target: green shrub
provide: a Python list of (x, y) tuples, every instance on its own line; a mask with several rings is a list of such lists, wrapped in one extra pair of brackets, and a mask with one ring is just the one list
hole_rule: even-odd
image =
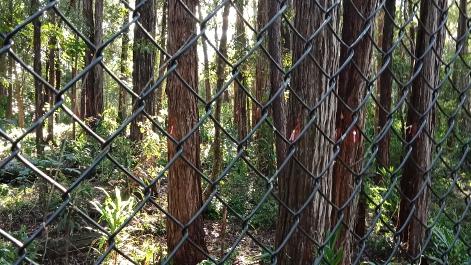
[[(11, 243), (8, 243), (0, 239), (0, 265), (5, 265), (12, 264), (18, 259), (17, 250)], [(26, 250), (26, 256), (33, 261), (37, 259), (38, 253), (38, 249), (37, 242), (33, 241)], [(26, 240), (28, 237), (27, 228), (22, 224), (20, 230), (13, 233), (12, 234), (14, 237), (22, 241)]]
[(342, 229), (338, 228), (334, 231), (328, 233), (330, 234), (325, 238), (329, 238), (327, 243), (322, 250), (323, 254), (323, 260), (322, 264), (329, 265), (340, 265), (343, 259), (344, 252), (343, 248), (341, 248), (337, 247), (337, 243), (341, 230)]
[(471, 257), (469, 253), (467, 247), (459, 238), (455, 238), (455, 234), (453, 230), (446, 226), (439, 223), (432, 227), (432, 239), (426, 252), (426, 256), (429, 260), (437, 262), (439, 264), (471, 264)]
[[(135, 198), (131, 196), (131, 197), (126, 200), (122, 198), (121, 193), (119, 188), (115, 188), (115, 195), (113, 198), (105, 189), (98, 187), (105, 195), (105, 200), (103, 204), (96, 201), (92, 201), (91, 203), (94, 207), (100, 214), (99, 222), (104, 222), (111, 233), (116, 232), (126, 220), (133, 211), (135, 204)], [(99, 248), (102, 249), (107, 241), (107, 238), (104, 234), (99, 241)]]

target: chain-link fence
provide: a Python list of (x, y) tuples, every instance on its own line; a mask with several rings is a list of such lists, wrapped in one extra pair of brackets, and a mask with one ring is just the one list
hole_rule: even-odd
[(32, 1), (1, 1), (0, 39), (2, 107), (0, 179), (0, 262), (18, 264), (407, 264), (467, 264), (471, 262), (471, 165), (470, 148), (471, 130), (471, 66), (468, 46), (471, 24), (467, 0), (267, 0), (199, 1), (195, 0), (91, 1)]

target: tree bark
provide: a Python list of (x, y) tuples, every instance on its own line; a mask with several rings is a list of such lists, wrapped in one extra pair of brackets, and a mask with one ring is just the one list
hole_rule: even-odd
[[(34, 53), (33, 61), (33, 69), (36, 73), (40, 74), (42, 73), (41, 54), (41, 22), (38, 18), (32, 21), (33, 25), (33, 55)], [(39, 79), (35, 78), (34, 80), (35, 94), (34, 92), (35, 102), (35, 120), (37, 121), (44, 113), (44, 104), (43, 89), (43, 85)], [(37, 128), (36, 126), (35, 135), (36, 151), (38, 156), (42, 155), (43, 151), (43, 124), (41, 123)], [(39, 0), (32, 0), (31, 5), (31, 13), (34, 13), (39, 7)]]
[[(283, 23), (281, 27), (281, 36), (283, 41), (282, 45), (283, 53), (283, 59), (286, 56), (290, 57), (291, 56), (292, 48), (292, 35), (290, 31), (289, 25), (287, 23)], [(290, 5), (289, 0), (287, 4), (290, 6), (292, 6), (292, 2)]]
[(382, 59), (382, 65), (388, 65), (379, 79), (379, 88), (380, 98), (378, 126), (379, 132), (382, 130), (387, 130), (383, 137), (379, 142), (378, 147), (378, 152), (377, 161), (380, 167), (388, 168), (390, 163), (389, 154), (389, 148), (391, 135), (390, 130), (386, 128), (389, 119), (388, 118), (391, 108), (391, 101), (393, 78), (391, 70), (392, 66), (393, 55), (391, 49), (394, 36), (394, 23), (396, 8), (396, 0), (387, 0), (385, 6), (384, 21), (382, 31), (382, 50), (383, 54)]
[[(160, 34), (160, 46), (164, 49), (166, 49), (166, 42), (167, 36), (166, 38), (167, 30), (167, 20), (168, 4), (168, 0), (164, 0), (163, 3), (162, 12), (162, 16)], [(157, 88), (156, 94), (157, 92), (156, 105), (156, 109), (155, 111), (157, 115), (159, 114), (161, 109), (162, 109), (163, 91), (164, 91), (163, 86), (164, 88), (163, 83)], [(163, 67), (166, 59), (165, 57), (166, 57), (165, 53), (160, 51), (159, 60), (159, 79), (164, 75), (165, 71)]]
[[(467, 0), (460, 0), (459, 10), (460, 9), (458, 25), (458, 32), (456, 49), (456, 53), (460, 55), (460, 59), (455, 62), (453, 77), (453, 82), (455, 87), (461, 91), (465, 91), (470, 81), (469, 73), (470, 69), (466, 67), (465, 63), (466, 57), (469, 53), (469, 36), (470, 38), (469, 28), (467, 23), (468, 13), (468, 5)], [(471, 93), (469, 87), (466, 93), (467, 97), (467, 101), (464, 106), (467, 110), (471, 111)], [(471, 132), (471, 122), (469, 118), (465, 118), (463, 126), (464, 132)], [(450, 136), (449, 142), (449, 146), (453, 146), (454, 138)], [(471, 166), (471, 158), (466, 161), (467, 166)]]
[[(212, 172), (212, 179), (214, 179), (221, 173), (223, 160), (222, 157), (222, 149), (221, 130), (218, 125), (215, 124), (215, 130), (213, 148), (213, 158), (214, 160)], [(223, 56), (227, 58), (227, 41), (228, 19), (230, 4), (225, 4), (223, 11), (222, 33), (219, 46), (219, 53)], [(216, 74), (217, 78), (216, 83), (216, 90), (219, 91), (223, 87), (225, 79), (226, 72), (225, 71), (225, 62), (219, 55), (216, 59)], [(222, 95), (217, 98), (215, 108), (214, 119), (219, 123), (221, 119)]]
[(4, 54), (0, 54), (0, 105), (2, 109), (0, 110), (0, 114), (2, 118), (5, 117), (7, 104), (8, 100), (8, 88), (7, 84), (8, 82), (6, 77), (7, 77), (6, 73), (7, 67), (7, 60), (6, 53), (2, 53)]
[[(146, 90), (153, 84), (154, 80), (155, 50), (152, 44), (143, 31), (139, 27), (135, 27), (134, 33), (133, 56), (133, 89), (135, 93), (139, 95)], [(156, 26), (156, 13), (155, 0), (147, 0), (140, 10), (138, 10), (140, 14), (140, 22), (145, 29), (153, 36), (155, 36)], [(155, 115), (155, 90), (145, 98), (143, 102), (137, 102), (135, 98), (133, 98), (133, 106), (134, 110), (141, 106), (137, 104), (144, 104), (144, 108), (147, 113), (152, 116)], [(139, 124), (145, 121), (144, 115), (140, 115), (131, 122), (131, 132), (130, 136), (131, 140), (136, 141), (142, 140), (143, 136), (140, 130)]]
[[(74, 83), (71, 89), (71, 100), (72, 110), (75, 115), (79, 115), (78, 103), (77, 94), (77, 87), (76, 83)], [(74, 54), (73, 64), (71, 74), (73, 78), (77, 75), (78, 63), (78, 56)], [(72, 132), (72, 136), (75, 141), (76, 138), (76, 125), (75, 120), (72, 120), (73, 126)]]
[[(413, 0), (405, 0), (404, 3), (404, 22), (412, 16), (415, 16), (414, 5), (415, 4)], [(413, 23), (409, 28), (409, 48), (408, 46), (409, 51), (414, 51), (415, 49), (415, 45), (414, 40), (416, 37), (416, 27)], [(407, 56), (411, 57), (410, 58), (410, 66), (414, 65), (414, 60), (413, 56), (409, 56), (409, 53), (406, 52)]]
[[(238, 134), (238, 140), (242, 140), (246, 136), (248, 131), (247, 104), (247, 96), (244, 90), (247, 88), (246, 77), (247, 68), (246, 64), (242, 64), (239, 69), (239, 74), (236, 78), (234, 85), (234, 90), (235, 94), (234, 101), (234, 107), (233, 111), (234, 123), (236, 125)], [(247, 37), (245, 31), (245, 26), (243, 21), (240, 15), (237, 15), (236, 19), (235, 32), (235, 54), (240, 58), (236, 58), (239, 59), (245, 54), (244, 50), (247, 45)], [(242, 0), (235, 1), (235, 5), (241, 14), (244, 14), (244, 8), (246, 4), (246, 1)]]
[[(7, 88), (6, 103), (6, 109), (5, 116), (8, 121), (12, 118), (13, 110), (13, 69), (15, 64), (13, 59), (10, 55), (9, 57), (8, 64), (8, 71), (9, 83)], [(9, 10), (13, 10), (13, 1), (8, 1), (8, 5)], [(9, 17), (10, 23), (13, 23), (13, 12), (10, 12)], [(15, 25), (11, 25), (9, 26), (13, 26)]]
[[(401, 196), (398, 229), (404, 229), (400, 239), (407, 244), (407, 253), (415, 260), (419, 259), (422, 254), (429, 208), (430, 204), (430, 192), (427, 185), (431, 185), (431, 173), (433, 144), (434, 118), (434, 110), (432, 106), (435, 96), (432, 90), (436, 89), (439, 81), (440, 57), (443, 49), (444, 37), (444, 28), (438, 29), (444, 18), (442, 11), (447, 5), (447, 0), (435, 0), (436, 5), (431, 5), (427, 0), (422, 0), (420, 8), (420, 20), (416, 43), (415, 58), (418, 58), (414, 66), (414, 72), (421, 72), (413, 82), (407, 115), (406, 140), (407, 144), (405, 152), (411, 151), (410, 156), (406, 157), (403, 174), (401, 181)], [(430, 45), (434, 48), (429, 49)]]
[[(52, 87), (56, 87), (55, 69), (56, 65), (56, 58), (57, 42), (56, 33), (53, 31), (49, 37), (48, 46), (48, 63), (47, 61), (48, 69), (48, 82)], [(48, 117), (47, 130), (48, 134), (46, 138), (46, 142), (52, 141), (54, 133), (54, 113)], [(50, 110), (54, 104), (55, 98), (54, 92), (47, 88), (47, 97), (49, 105)], [(56, 26), (55, 14), (52, 14), (50, 22), (52, 27)]]
[[(202, 198), (201, 179), (197, 172), (186, 162), (180, 156), (169, 169), (168, 184), (168, 212), (181, 223), (189, 226), (185, 231), (171, 219), (167, 218), (167, 240), (169, 253), (174, 250), (182, 239), (183, 234), (187, 233), (192, 242), (207, 252), (203, 227), (203, 220), (201, 215), (194, 219), (192, 223), (188, 224), (202, 205)], [(197, 99), (179, 79), (175, 74), (171, 74), (167, 81), (167, 90), (169, 102), (168, 121), (168, 132), (178, 141), (194, 129), (192, 134), (185, 142), (178, 146), (168, 140), (168, 160), (173, 159), (181, 148), (184, 158), (196, 168), (200, 169), (200, 137), (198, 128), (194, 128), (198, 121)], [(170, 54), (174, 54), (191, 38), (196, 34), (196, 25), (182, 5), (183, 2), (191, 13), (195, 13), (198, 0), (183, 0), (181, 4), (179, 0), (169, 0), (168, 33), (168, 49)], [(195, 43), (191, 46), (187, 47), (187, 51), (176, 58), (177, 70), (182, 77), (196, 92), (198, 91), (197, 60), (197, 49)], [(196, 265), (206, 257), (199, 250), (189, 243), (187, 239), (177, 250), (172, 260), (175, 265)]]
[[(93, 112), (94, 116), (101, 118), (104, 108), (103, 92), (104, 80), (104, 72), (103, 68), (98, 64), (94, 69), (94, 79), (95, 83), (94, 85), (95, 89), (94, 94), (95, 102), (95, 106), (94, 104), (95, 109)], [(104, 0), (95, 0), (94, 27), (95, 40), (95, 44), (97, 47), (102, 44), (103, 40), (103, 28), (104, 4)]]
[[(83, 82), (82, 92), (81, 99), (81, 110), (80, 112), (82, 120), (91, 116), (92, 116), (91, 112), (93, 97), (94, 75), (94, 68), (85, 75)], [(89, 38), (92, 43), (95, 43), (94, 38), (94, 31), (93, 6), (93, 0), (83, 0), (83, 12), (85, 28), (85, 33)], [(84, 59), (84, 66), (89, 65), (92, 61), (94, 56), (94, 52), (91, 48), (87, 48), (85, 52)]]
[(23, 96), (23, 91), (22, 87), (24, 83), (21, 83), (19, 75), (16, 69), (17, 68), (13, 68), (15, 78), (14, 85), (15, 96), (17, 105), (18, 113), (18, 125), (21, 129), (25, 127), (25, 110)]
[[(351, 264), (353, 256), (353, 235), (355, 231), (355, 223), (360, 192), (356, 191), (358, 185), (363, 185), (361, 176), (363, 155), (364, 109), (357, 110), (365, 96), (368, 84), (363, 75), (368, 78), (371, 60), (371, 41), (368, 37), (371, 32), (371, 28), (354, 47), (348, 48), (342, 45), (340, 61), (344, 63), (353, 51), (354, 54), (352, 60), (340, 74), (338, 95), (341, 100), (338, 101), (338, 113), (336, 120), (337, 139), (341, 140), (339, 153), (334, 167), (332, 193), (334, 206), (343, 210), (334, 211), (332, 215), (332, 228), (339, 222), (342, 222), (340, 235), (336, 243), (339, 248), (343, 249), (343, 259), (342, 264)], [(342, 39), (348, 46), (357, 41), (368, 24), (373, 29), (372, 21), (364, 21), (363, 17), (369, 17), (376, 6), (377, 0), (344, 0)]]
[[(268, 50), (273, 61), (270, 64), (270, 85), (271, 91), (270, 98), (274, 97), (279, 90), (282, 89), (283, 77), (281, 71), (276, 67), (282, 67), (281, 38), (281, 17), (275, 21), (268, 31), (269, 37), (268, 46)], [(277, 165), (278, 169), (283, 163), (286, 153), (286, 145), (283, 139), (286, 135), (286, 115), (284, 97), (284, 93), (280, 93), (273, 102), (272, 108), (273, 122), (274, 126), (280, 135), (276, 133), (274, 134), (275, 138)], [(280, 7), (278, 2), (270, 4), (268, 8), (270, 18), (275, 16), (280, 11)]]
[[(57, 45), (55, 50), (56, 54), (55, 69), (55, 86), (56, 90), (60, 90), (61, 88), (61, 82), (62, 72), (61, 68), (60, 49), (59, 45)], [(58, 119), (58, 114), (56, 111), (55, 115), (52, 115), (53, 118), (56, 123)], [(55, 104), (55, 94), (54, 97), (52, 100), (52, 104)], [(57, 26), (60, 27), (60, 23), (58, 23)]]
[[(128, 58), (129, 42), (130, 42), (128, 33), (127, 32), (123, 34), (121, 45), (120, 66), (120, 73), (122, 79), (126, 79), (128, 72), (128, 66), (127, 68)], [(120, 123), (125, 120), (127, 115), (126, 111), (127, 103), (127, 93), (128, 93), (124, 87), (119, 88), (118, 103), (118, 122)], [(129, 17), (128, 12), (123, 19), (123, 25), (127, 24)]]
[[(260, 104), (264, 104), (265, 100), (269, 93), (270, 89), (270, 85), (268, 76), (269, 70), (269, 65), (270, 65), (266, 56), (261, 50), (257, 57), (256, 65), (256, 69), (254, 93), (255, 98)], [(268, 0), (258, 0), (257, 19), (257, 30), (259, 31), (267, 24), (268, 20)], [(252, 128), (259, 122), (261, 115), (261, 108), (257, 105), (253, 103), (252, 112)], [(263, 41), (262, 45), (266, 47), (266, 41)]]
[[(272, 128), (265, 122), (256, 132), (254, 135), (254, 140), (256, 156), (256, 166), (260, 172), (267, 176), (271, 174), (275, 171), (276, 163), (276, 159), (271, 155), (274, 151), (273, 146), (273, 138)], [(266, 102), (270, 94), (270, 81), (269, 79), (270, 63), (266, 54), (259, 48), (256, 56), (255, 69), (255, 79), (253, 83), (253, 94), (258, 103), (263, 106)], [(268, 22), (269, 0), (257, 0), (257, 31), (259, 32)], [(251, 113), (251, 124), (253, 128), (260, 120), (261, 116), (261, 107), (254, 102), (252, 102)], [(259, 200), (260, 195), (264, 190), (266, 182), (258, 178), (255, 178), (254, 200)], [(265, 34), (261, 36), (263, 37), (261, 46), (262, 45), (266, 50), (269, 37)]]
[[(100, 119), (104, 109), (103, 100), (103, 68), (99, 65), (97, 65), (85, 75), (84, 85), (82, 93), (82, 107), (81, 115), (85, 118), (91, 118), (94, 120), (88, 120), (92, 125), (96, 125), (96, 122)], [(98, 46), (102, 43), (103, 33), (103, 0), (95, 0), (95, 7), (93, 4), (93, 0), (83, 0), (83, 14), (86, 19), (85, 20), (87, 34), (91, 42)], [(89, 65), (98, 55), (93, 49), (89, 48), (86, 52), (85, 57), (85, 65)]]
[[(323, 244), (323, 239), (328, 232), (331, 211), (328, 201), (330, 197), (333, 152), (333, 148), (326, 137), (333, 139), (335, 134), (336, 99), (330, 89), (335, 89), (336, 80), (329, 78), (337, 71), (338, 63), (339, 45), (335, 37), (338, 27), (338, 6), (334, 7), (336, 0), (324, 0), (319, 2), (320, 6), (331, 9), (328, 15), (321, 10), (315, 0), (294, 0), (294, 7), (295, 14), (294, 25), (303, 38), (296, 35), (293, 40), (293, 63), (302, 60), (298, 67), (293, 71), (291, 90), (288, 105), (288, 118), (287, 131), (292, 142), (301, 137), (294, 147), (298, 151), (287, 166), (286, 172), (281, 175), (278, 180), (280, 200), (295, 213), (299, 211), (299, 215), (294, 216), (280, 203), (276, 236), (276, 240), (278, 247), (285, 240), (293, 226), (299, 221), (295, 230), (277, 257), (280, 264), (310, 264), (314, 262), (315, 244)], [(308, 44), (305, 39), (309, 39), (324, 22), (327, 16), (332, 19), (326, 27)], [(310, 109), (316, 107), (312, 114), (295, 96), (294, 92)], [(307, 50), (317, 62), (319, 66), (310, 57), (302, 57)], [(309, 122), (314, 116), (317, 120), (315, 122), (319, 129)], [(310, 126), (304, 135), (299, 134), (305, 126)], [(329, 76), (323, 74), (319, 67), (323, 69)], [(330, 94), (326, 98), (322, 98), (325, 94)], [(309, 237), (314, 238), (316, 242), (312, 241)]]
[[(212, 94), (210, 76), (210, 69), (208, 55), (208, 50), (206, 41), (203, 37), (202, 42), (203, 51), (204, 67), (204, 74), (205, 94), (205, 98), (208, 103), (211, 100)], [(200, 3), (198, 10), (199, 14), (199, 19), (201, 20), (203, 19), (201, 9), (201, 5)]]
[(13, 113), (13, 81), (14, 83), (13, 74), (13, 68), (15, 67), (15, 63), (12, 57), (10, 55), (8, 62), (8, 70), (9, 82), (7, 90), (7, 104), (6, 115), (6, 119), (12, 119)]

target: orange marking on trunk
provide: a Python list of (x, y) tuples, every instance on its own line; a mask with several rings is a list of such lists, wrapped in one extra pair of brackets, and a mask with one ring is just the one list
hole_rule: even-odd
[(289, 140), (292, 142), (296, 140), (300, 133), (302, 128), (301, 121), (300, 117), (296, 118), (295, 127), (292, 131)]

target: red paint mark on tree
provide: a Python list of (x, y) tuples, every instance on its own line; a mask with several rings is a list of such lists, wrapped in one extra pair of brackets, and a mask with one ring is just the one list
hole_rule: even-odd
[(413, 138), (417, 133), (417, 125), (418, 124), (414, 123), (410, 125), (405, 128), (406, 130), (406, 135), (410, 136), (409, 137), (409, 138)]
[(168, 123), (168, 131), (170, 135), (174, 137), (176, 136), (175, 133), (175, 119), (171, 118), (169, 118)]
[(358, 129), (353, 129), (353, 131), (351, 132), (353, 140), (353, 143), (355, 143), (359, 141), (360, 136), (357, 130)]
[(294, 128), (291, 133), (290, 136), (289, 140), (292, 142), (296, 140), (300, 133), (302, 129), (302, 126), (301, 119), (298, 115), (298, 119), (297, 117)]

